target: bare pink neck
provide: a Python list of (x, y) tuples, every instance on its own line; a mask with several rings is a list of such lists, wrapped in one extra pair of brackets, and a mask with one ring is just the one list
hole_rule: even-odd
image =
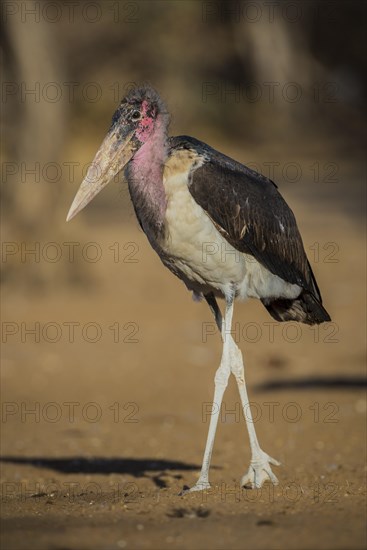
[(163, 182), (163, 167), (168, 154), (167, 135), (167, 121), (164, 115), (159, 115), (156, 122), (155, 129), (152, 135), (141, 147), (134, 156), (129, 164), (128, 173), (128, 177), (130, 192), (136, 204), (140, 211), (137, 212), (140, 222), (145, 230), (144, 224), (148, 227), (153, 226), (163, 226), (167, 202)]

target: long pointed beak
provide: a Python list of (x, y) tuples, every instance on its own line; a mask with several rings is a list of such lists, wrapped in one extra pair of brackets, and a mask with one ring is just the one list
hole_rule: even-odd
[(133, 129), (122, 137), (120, 128), (114, 128), (109, 131), (96, 154), (94, 159), (74, 199), (67, 216), (66, 221), (70, 220), (86, 206), (121, 170), (133, 156), (134, 150), (131, 140), (134, 134)]

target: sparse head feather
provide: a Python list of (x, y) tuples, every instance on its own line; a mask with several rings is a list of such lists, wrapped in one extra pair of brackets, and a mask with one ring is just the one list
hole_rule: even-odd
[(167, 133), (169, 122), (169, 115), (164, 103), (155, 89), (148, 85), (132, 88), (121, 102), (113, 116), (110, 130), (114, 130), (118, 127), (126, 132), (133, 131), (135, 141), (136, 139), (141, 143), (145, 143), (152, 135), (157, 128), (163, 128), (165, 135)]
[(144, 85), (132, 89), (127, 95), (123, 98), (122, 103), (134, 105), (141, 105), (145, 101), (151, 106), (156, 107), (157, 114), (168, 114), (166, 107), (159, 94), (154, 88), (149, 85)]

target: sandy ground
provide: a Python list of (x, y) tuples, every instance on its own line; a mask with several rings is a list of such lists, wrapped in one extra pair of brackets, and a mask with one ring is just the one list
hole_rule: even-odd
[[(2, 549), (161, 549), (195, 549), (357, 549), (365, 547), (365, 385), (364, 380), (365, 294), (361, 260), (364, 251), (360, 227), (337, 209), (324, 214), (321, 207), (306, 205), (288, 194), (297, 216), (307, 249), (333, 323), (314, 329), (301, 325), (275, 323), (257, 301), (236, 305), (234, 334), (245, 356), (247, 381), (259, 439), (263, 449), (283, 464), (274, 470), (281, 484), (252, 491), (241, 489), (239, 483), (250, 461), (247, 432), (233, 380), (226, 391), (214, 450), (211, 491), (178, 497), (181, 488), (197, 480), (207, 433), (214, 372), (219, 363), (221, 346), (206, 304), (194, 304), (182, 284), (163, 268), (136, 225), (100, 216), (77, 221), (67, 242), (82, 239), (82, 243), (98, 243), (81, 253), (79, 245), (73, 267), (79, 273), (74, 285), (49, 285), (47, 290), (7, 285), (3, 293), (2, 438)], [(66, 246), (60, 260), (51, 264), (52, 250), (46, 250), (37, 265), (28, 256), (18, 268), (63, 270), (69, 265)], [(90, 260), (101, 251), (101, 257), (95, 262)]]

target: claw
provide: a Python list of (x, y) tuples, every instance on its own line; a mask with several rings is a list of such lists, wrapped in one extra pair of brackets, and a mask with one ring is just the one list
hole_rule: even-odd
[(243, 477), (241, 481), (241, 486), (247, 489), (261, 488), (263, 484), (268, 480), (276, 486), (279, 482), (277, 478), (271, 469), (270, 464), (277, 466), (279, 466), (280, 462), (266, 454), (262, 452), (260, 456), (255, 459), (251, 461), (249, 469), (247, 473)]
[(184, 486), (182, 490), (179, 494), (179, 496), (183, 496), (189, 493), (199, 491), (210, 489), (211, 487), (210, 483), (205, 481), (203, 482), (199, 482), (199, 481), (192, 487)]

